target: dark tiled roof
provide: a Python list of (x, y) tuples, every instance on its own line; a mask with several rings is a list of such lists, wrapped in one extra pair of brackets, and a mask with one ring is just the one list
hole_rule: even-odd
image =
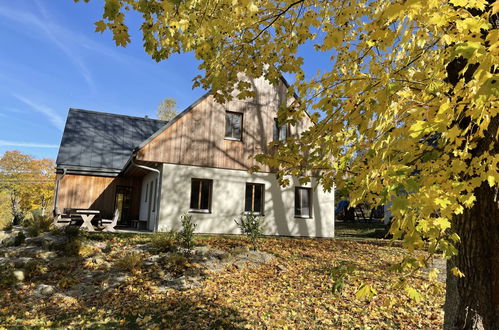
[(68, 115), (58, 155), (56, 163), (58, 168), (64, 166), (101, 169), (112, 169), (121, 170), (136, 147), (165, 125), (167, 122), (153, 119), (120, 115), (77, 109), (70, 109)]

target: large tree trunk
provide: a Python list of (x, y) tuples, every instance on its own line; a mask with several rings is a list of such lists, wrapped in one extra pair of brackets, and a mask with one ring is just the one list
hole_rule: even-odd
[[(499, 329), (499, 209), (497, 188), (492, 188), (485, 182), (474, 191), (477, 201), (473, 207), (454, 219), (453, 228), (462, 240), (458, 246), (458, 255), (448, 262), (447, 286), (444, 329)], [(461, 278), (456, 278), (449, 270), (455, 266), (466, 275)]]

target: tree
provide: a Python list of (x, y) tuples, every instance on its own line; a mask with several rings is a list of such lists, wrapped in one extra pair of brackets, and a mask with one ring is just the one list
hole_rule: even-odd
[[(443, 251), (445, 257), (452, 258), (452, 273), (458, 275), (453, 286), (449, 275), (448, 299), (446, 317), (446, 328), (497, 328), (499, 316), (499, 248), (498, 184), (499, 68), (499, 2), (492, 0), (452, 0), (324, 1), (314, 0), (228, 1), (209, 2), (189, 0), (173, 1), (106, 0), (103, 19), (96, 23), (96, 31), (111, 30), (117, 45), (125, 46), (131, 40), (124, 19), (128, 10), (141, 13), (144, 21), (141, 27), (145, 50), (158, 62), (177, 52), (194, 52), (205, 75), (195, 77), (193, 85), (212, 90), (217, 100), (221, 102), (236, 97), (243, 99), (254, 95), (250, 80), (262, 76), (276, 85), (282, 72), (293, 75), (294, 83), (288, 88), (288, 97), (298, 94), (299, 98), (281, 107), (279, 117), (294, 125), (309, 109), (317, 123), (298, 139), (289, 139), (271, 154), (258, 156), (258, 160), (278, 169), (282, 184), (286, 184), (285, 174), (306, 177), (308, 173), (318, 173), (324, 189), (343, 188), (345, 173), (351, 178), (350, 198), (352, 205), (365, 202), (375, 205), (391, 203), (393, 219), (390, 231), (395, 238), (403, 237), (405, 246), (410, 250), (427, 245), (430, 252)], [(330, 61), (311, 77), (305, 74), (304, 64), (317, 61), (314, 56), (319, 53), (330, 57)], [(411, 269), (425, 264), (427, 260), (414, 258), (405, 260), (400, 267)]]
[(170, 98), (165, 98), (160, 104), (158, 107), (157, 112), (157, 117), (162, 120), (166, 121), (170, 121), (171, 120), (177, 116), (178, 112), (176, 109), (176, 102), (174, 99)]
[(0, 159), (0, 190), (6, 192), (9, 196), (13, 224), (19, 224), (30, 210), (40, 209), (43, 216), (53, 196), (55, 175), (54, 177), (55, 166), (54, 161), (50, 159), (35, 160), (31, 156), (23, 154), (18, 151), (6, 151)]

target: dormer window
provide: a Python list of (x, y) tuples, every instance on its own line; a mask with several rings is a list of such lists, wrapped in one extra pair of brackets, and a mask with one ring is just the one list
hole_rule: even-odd
[(287, 134), (288, 132), (287, 128), (287, 124), (279, 125), (279, 123), (277, 118), (274, 119), (273, 139), (274, 141), (278, 141), (285, 142), (287, 138)]
[(243, 115), (242, 113), (232, 112), (226, 112), (226, 124), (225, 139), (241, 141), (242, 139), (242, 125)]

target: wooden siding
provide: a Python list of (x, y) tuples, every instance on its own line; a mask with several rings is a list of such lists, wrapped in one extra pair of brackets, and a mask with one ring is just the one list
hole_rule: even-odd
[(132, 202), (131, 215), (132, 219), (138, 219), (139, 213), (142, 178), (136, 177), (103, 177), (67, 174), (62, 179), (60, 183), (58, 203), (57, 208), (62, 211), (66, 208), (84, 208), (100, 210), (103, 217), (111, 218), (114, 212), (116, 188), (118, 186), (132, 186)]
[[(139, 150), (137, 154), (137, 160), (230, 169), (245, 170), (253, 166), (259, 165), (262, 172), (270, 172), (269, 168), (256, 162), (251, 156), (267, 151), (267, 146), (273, 137), (273, 127), (279, 105), (285, 102), (286, 88), (283, 84), (276, 88), (263, 79), (252, 81), (258, 96), (254, 100), (243, 101), (235, 99), (225, 104), (218, 104), (212, 96), (208, 96), (151, 141)], [(225, 117), (226, 111), (243, 113), (243, 120), (242, 141), (225, 140)], [(296, 135), (305, 130), (312, 125), (311, 119), (305, 116), (302, 122), (295, 126), (290, 128), (291, 135)]]

